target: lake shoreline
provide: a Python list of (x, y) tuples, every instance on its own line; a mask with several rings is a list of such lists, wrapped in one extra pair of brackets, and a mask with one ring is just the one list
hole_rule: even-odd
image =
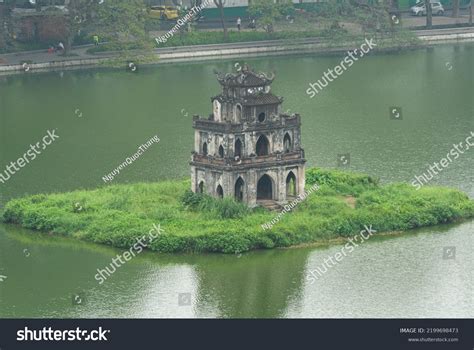
[[(449, 223), (443, 223), (431, 226), (427, 226), (421, 227), (415, 229), (401, 230), (392, 231), (378, 232), (373, 236), (375, 237), (382, 238), (386, 237), (390, 238), (394, 238), (399, 237), (405, 235), (409, 235), (411, 231), (420, 229), (435, 228), (440, 228), (446, 225), (453, 225), (462, 224), (473, 220), (473, 218), (463, 218)], [(314, 248), (331, 247), (344, 244), (348, 242), (348, 239), (344, 237), (337, 237), (339, 238), (330, 239), (326, 241), (322, 241), (305, 243), (288, 247), (282, 247), (277, 249), (288, 250), (295, 249)]]
[[(189, 62), (199, 62), (213, 60), (220, 60), (297, 55), (314, 54), (323, 56), (343, 53), (355, 49), (364, 41), (363, 37), (352, 38), (351, 42), (344, 42), (337, 44), (312, 37), (290, 40), (285, 39), (248, 42), (240, 42), (228, 44), (220, 44), (181, 46), (155, 49), (152, 54), (153, 58), (146, 58), (142, 66), (161, 64)], [(474, 27), (458, 28), (408, 32), (414, 37), (407, 38), (406, 42), (398, 38), (394, 41), (388, 38), (374, 39), (380, 46), (373, 50), (373, 54), (410, 50), (417, 49), (434, 45), (473, 42), (474, 38)], [(35, 72), (43, 72), (68, 69), (87, 69), (101, 67), (110, 68), (123, 67), (118, 63), (120, 52), (104, 52), (93, 55), (89, 55), (85, 58), (61, 58), (61, 60), (47, 60), (46, 62), (30, 63), (0, 65), (0, 76), (15, 74), (23, 74)], [(137, 52), (137, 59), (142, 53)], [(368, 34), (366, 38), (374, 38)]]
[[(85, 240), (77, 240), (76, 238), (63, 234), (59, 235), (51, 232), (44, 232), (31, 229), (25, 229), (21, 224), (15, 223), (7, 223), (1, 222), (0, 224), (14, 229), (31, 231), (30, 234), (36, 234), (41, 235), (43, 239), (52, 238), (56, 238), (69, 240), (72, 244), (81, 242), (85, 244), (92, 244), (100, 247), (120, 250), (125, 249), (118, 247), (100, 243), (99, 244)], [(277, 251), (287, 251), (299, 249), (316, 248), (329, 248), (343, 245), (349, 242), (347, 238), (343, 237), (338, 237), (327, 240), (323, 240), (289, 246), (290, 247), (277, 247), (270, 250)], [(433, 228), (441, 228), (445, 226), (458, 225), (474, 220), (474, 218), (464, 218), (448, 223), (443, 223), (431, 226), (422, 227), (415, 229), (382, 232), (378, 232), (373, 236), (377, 239), (390, 238), (394, 239), (405, 235), (409, 235), (414, 230)], [(177, 252), (175, 253), (158, 253), (168, 255), (169, 257), (190, 256), (195, 256), (196, 252)], [(198, 254), (199, 256), (216, 255), (229, 256), (229, 254), (221, 253), (212, 253), (205, 252)], [(267, 249), (261, 249), (244, 252), (241, 253), (252, 253), (266, 251), (270, 251)], [(144, 248), (144, 252), (151, 254), (157, 254), (157, 252), (147, 248)], [(419, 235), (423, 233), (415, 233)], [(240, 255), (240, 252), (235, 253)]]

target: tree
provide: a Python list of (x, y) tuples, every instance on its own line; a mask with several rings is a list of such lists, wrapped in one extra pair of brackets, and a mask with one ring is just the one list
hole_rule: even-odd
[(213, 0), (215, 5), (219, 8), (220, 12), (221, 22), (223, 30), (224, 35), (224, 39), (227, 40), (228, 36), (227, 28), (225, 22), (224, 8), (225, 4), (225, 0)]
[[(153, 45), (146, 35), (145, 22), (147, 14), (143, 0), (116, 0), (112, 1), (96, 0), (66, 0), (67, 14), (63, 15), (66, 29), (63, 35), (65, 43), (65, 55), (69, 52), (76, 36), (81, 33), (92, 31), (96, 34), (106, 37), (120, 48), (125, 44), (132, 43), (137, 47), (150, 47)], [(50, 16), (59, 16), (54, 11)]]
[(474, 5), (474, 1), (472, 0), (471, 1), (469, 9), (469, 25), (473, 26), (473, 19)]
[(67, 14), (63, 16), (65, 23), (65, 31), (64, 36), (65, 44), (64, 42), (65, 47), (64, 54), (67, 54), (71, 50), (74, 39), (78, 33), (86, 28), (91, 23), (88, 23), (92, 16), (93, 7), (99, 4), (99, 1), (95, 2), (90, 0), (70, 0), (66, 2)]
[(0, 5), (0, 30), (1, 28), (0, 35), (0, 51), (6, 50), (7, 46), (7, 37), (8, 35), (6, 18), (6, 9), (3, 5)]
[(426, 11), (426, 27), (427, 29), (431, 29), (432, 27), (432, 9), (431, 0), (427, 0), (429, 1), (425, 1)]
[(294, 10), (291, 0), (286, 0), (278, 1), (276, 5), (273, 0), (254, 0), (249, 7), (248, 11), (251, 16), (258, 18), (260, 23), (265, 29), (270, 34), (273, 30), (273, 26), (276, 21), (286, 15), (292, 14)]
[(399, 0), (391, 0), (390, 3), (391, 10), (392, 9), (399, 9)]
[(459, 16), (460, 0), (452, 0), (453, 6), (453, 10), (452, 17), (454, 18), (458, 18)]
[(151, 42), (148, 37), (145, 26), (147, 14), (143, 0), (115, 0), (113, 1), (104, 1), (101, 5), (97, 7), (97, 19), (99, 26), (98, 32), (103, 36), (110, 38), (119, 48), (131, 44), (138, 48), (147, 48), (151, 47)]
[(16, 0), (5, 0), (3, 4), (4, 5), (0, 5), (0, 50), (5, 49), (10, 45), (12, 40), (11, 32), (12, 26), (13, 28), (12, 21), (13, 21), (12, 16), (12, 11), (16, 4)]

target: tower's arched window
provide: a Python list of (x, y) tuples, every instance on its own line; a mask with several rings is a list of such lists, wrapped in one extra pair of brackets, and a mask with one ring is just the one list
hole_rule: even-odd
[(235, 143), (235, 147), (234, 154), (235, 157), (241, 157), (242, 155), (242, 141), (241, 143), (240, 139), (237, 139)]
[(219, 148), (219, 152), (218, 150), (219, 156), (220, 158), (224, 158), (224, 147), (221, 145)]
[(202, 153), (205, 155), (209, 154), (208, 153), (208, 147), (206, 142), (204, 142), (202, 148)]
[(266, 116), (265, 112), (261, 112), (258, 116), (258, 121), (262, 123), (263, 122), (266, 120)]
[(257, 156), (264, 156), (269, 154), (269, 142), (266, 136), (265, 135), (261, 135), (258, 139), (258, 140), (256, 144), (256, 152)]
[(287, 153), (291, 152), (293, 147), (292, 146), (291, 138), (289, 134), (290, 133), (286, 133), (284, 137), (284, 152)]
[(240, 121), (242, 116), (242, 107), (241, 105), (237, 105), (236, 108), (236, 117), (237, 121)]

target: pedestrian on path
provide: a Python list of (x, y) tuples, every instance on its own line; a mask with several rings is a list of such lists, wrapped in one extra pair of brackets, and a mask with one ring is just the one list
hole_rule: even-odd
[(65, 48), (64, 44), (61, 42), (59, 42), (58, 47), (58, 51), (64, 52)]
[(237, 26), (239, 33), (241, 30), (241, 19), (242, 18), (238, 17), (237, 22)]
[(249, 25), (249, 29), (250, 28), (255, 30), (256, 28), (256, 22), (255, 18), (253, 18), (250, 23)]
[(99, 37), (98, 35), (94, 35), (93, 37), (93, 41), (95, 46), (99, 46)]

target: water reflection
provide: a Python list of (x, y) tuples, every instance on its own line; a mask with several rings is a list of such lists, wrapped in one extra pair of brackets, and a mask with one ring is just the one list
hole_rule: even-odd
[[(473, 317), (473, 274), (474, 262), (470, 251), (472, 242), (472, 222), (420, 230), (399, 236), (372, 237), (311, 285), (306, 279), (306, 274), (341, 249), (340, 245), (312, 248), (304, 248), (255, 252), (242, 255), (164, 255), (145, 252), (121, 267), (101, 286), (94, 278), (97, 269), (107, 265), (121, 250), (60, 237), (41, 235), (11, 226), (0, 226), (0, 271), (9, 278), (0, 285), (0, 317), (116, 317), (133, 318), (156, 317), (251, 317), (275, 318), (286, 317)], [(444, 260), (442, 252), (445, 246), (456, 246), (456, 259)], [(74, 305), (73, 298), (77, 293), (83, 300), (82, 305)], [(180, 294), (190, 295), (189, 303), (180, 303)], [(30, 254), (26, 256), (24, 252), (25, 247)]]

